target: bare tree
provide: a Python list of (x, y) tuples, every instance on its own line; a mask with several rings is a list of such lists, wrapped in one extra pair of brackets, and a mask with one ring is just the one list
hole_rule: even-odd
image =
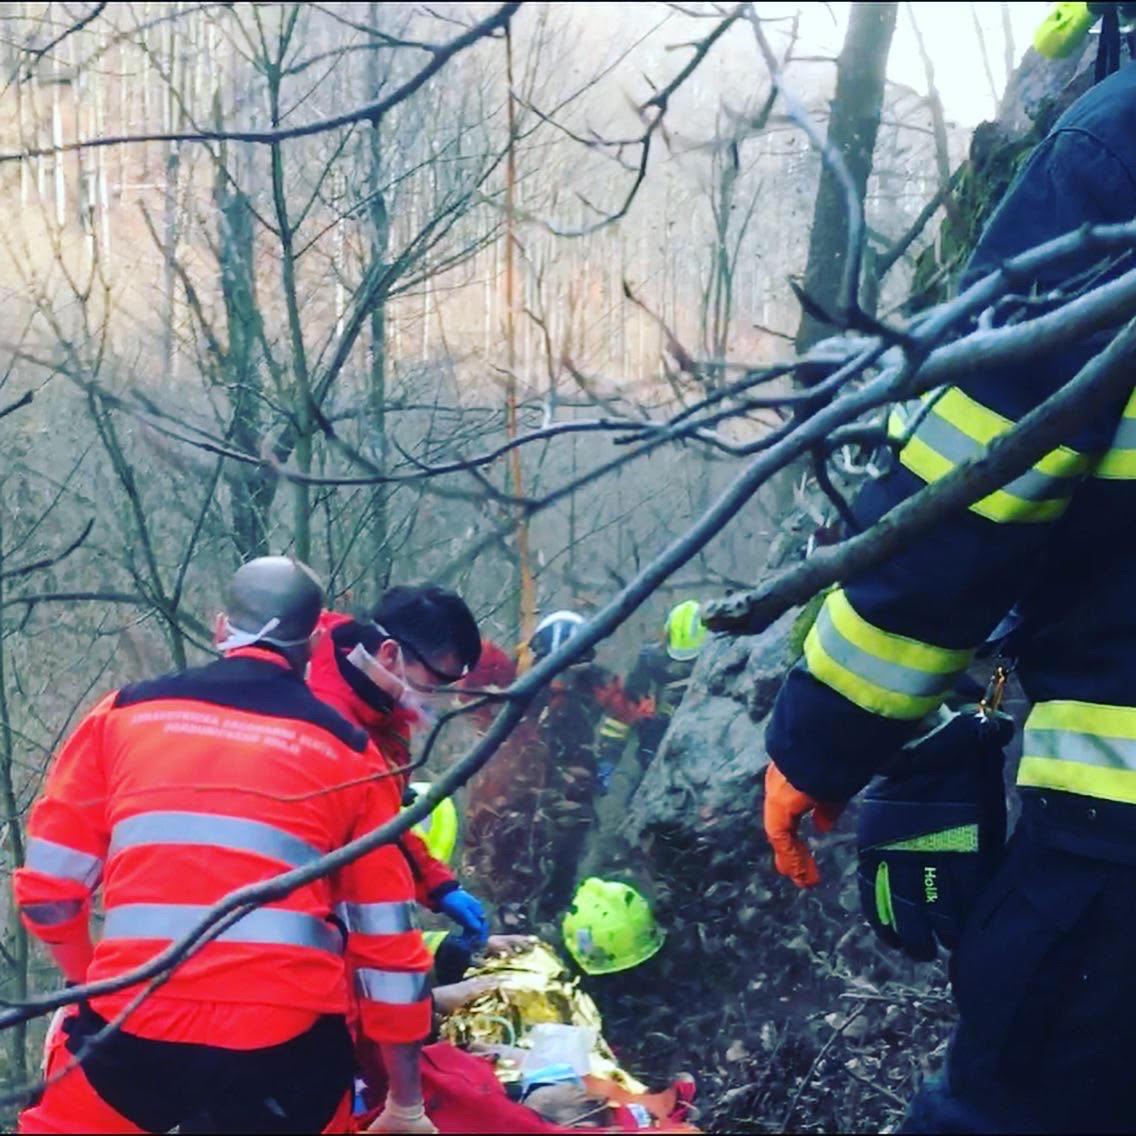
[(805, 351), (833, 326), (820, 313), (837, 313), (841, 303), (857, 303), (857, 293), (841, 297), (841, 273), (847, 271), (848, 235), (855, 209), (861, 210), (880, 120), (887, 59), (895, 27), (898, 4), (852, 4), (846, 38), (838, 61), (836, 88), (826, 142), (845, 164), (848, 177), (843, 181), (830, 162), (822, 170), (810, 233), (809, 252), (802, 287), (814, 306), (803, 311), (796, 335), (797, 350)]

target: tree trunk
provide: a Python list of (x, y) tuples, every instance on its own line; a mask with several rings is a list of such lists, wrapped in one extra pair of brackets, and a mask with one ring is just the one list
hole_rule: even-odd
[[(6, 688), (7, 679), (3, 637), (0, 633), (0, 794), (8, 820), (5, 826), (12, 870), (23, 866), (25, 855), (23, 833), (19, 821), (22, 811), (15, 787), (13, 763), (15, 757)], [(17, 1004), (26, 1000), (29, 992), (29, 947), (27, 934), (21, 922), (15, 903), (9, 901), (10, 962), (8, 983), (4, 992), (6, 998)], [(8, 1038), (8, 1059), (10, 1084), (25, 1085), (28, 1079), (27, 1046), (27, 1024), (21, 1023), (11, 1029)], [(3, 597), (3, 530), (0, 526), (0, 601)]]
[[(377, 463), (385, 467), (386, 455), (385, 410), (386, 396), (386, 294), (384, 290), (376, 299), (370, 313), (370, 335), (371, 339), (368, 430), (371, 454)], [(369, 155), (370, 195), (369, 213), (371, 249), (369, 270), (374, 273), (385, 272), (390, 234), (390, 227), (385, 198), (382, 193), (381, 122), (377, 119), (371, 126)], [(388, 552), (388, 505), (386, 488), (378, 484), (371, 493), (370, 547), (365, 555), (372, 557), (371, 572), (377, 596), (387, 585), (392, 574)], [(378, 100), (381, 84), (379, 53), (376, 49), (370, 54), (369, 71), (370, 97)], [(377, 28), (379, 21), (379, 4), (373, 1), (369, 5), (369, 23)]]
[[(896, 23), (897, 3), (856, 3), (852, 5), (846, 37), (837, 64), (837, 83), (827, 135), (828, 142), (841, 154), (855, 188), (859, 208), (863, 206), (882, 109), (888, 56)], [(835, 310), (847, 255), (849, 224), (845, 189), (832, 169), (826, 164), (822, 169), (815, 206), (804, 285), (805, 292), (826, 310)], [(833, 329), (803, 311), (796, 335), (796, 350), (803, 352)]]
[[(233, 179), (218, 169), (215, 195), (219, 218), (218, 251), (228, 334), (228, 346), (224, 361), (225, 381), (232, 394), (232, 439), (237, 449), (247, 453), (259, 453), (262, 441), (263, 389), (257, 360), (262, 319), (256, 302), (253, 218), (247, 197)], [(242, 559), (268, 554), (267, 514), (275, 494), (275, 482), (258, 467), (241, 466), (233, 472), (231, 487), (233, 535)]]

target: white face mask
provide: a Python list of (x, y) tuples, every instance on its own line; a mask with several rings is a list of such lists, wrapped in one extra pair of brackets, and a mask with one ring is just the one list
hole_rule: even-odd
[(433, 696), (415, 689), (407, 682), (401, 646), (396, 645), (398, 649), (397, 665), (398, 673), (384, 666), (377, 657), (368, 652), (360, 642), (345, 657), (353, 665), (381, 690), (389, 696), (395, 704), (409, 713), (414, 720), (412, 726), (416, 732), (430, 729), (437, 719), (437, 710), (432, 706)]
[(382, 664), (377, 657), (369, 653), (361, 642), (356, 644), (346, 656), (346, 660), (354, 666), (376, 686), (385, 693), (397, 704), (401, 704), (410, 689), (405, 678), (405, 671), (400, 647), (398, 655), (398, 669), (400, 673), (396, 673)]
[(438, 713), (433, 703), (433, 696), (418, 691), (408, 687), (404, 695), (400, 701), (400, 705), (414, 716), (414, 722), (412, 728), (416, 731), (425, 731), (432, 727), (438, 719)]

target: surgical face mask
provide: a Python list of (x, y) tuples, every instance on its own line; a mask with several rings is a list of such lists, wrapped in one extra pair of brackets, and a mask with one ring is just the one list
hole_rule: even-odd
[(356, 644), (346, 656), (346, 660), (397, 704), (401, 704), (406, 694), (410, 689), (405, 677), (405, 670), (400, 647), (395, 670), (389, 669), (374, 655), (370, 654), (361, 642)]
[(412, 729), (416, 731), (428, 730), (437, 719), (437, 710), (432, 706), (433, 697), (428, 693), (416, 691), (407, 681), (405, 664), (400, 645), (395, 669), (388, 668), (372, 655), (359, 642), (345, 658), (391, 699), (393, 703), (407, 711), (413, 720)]
[(412, 729), (423, 732), (431, 729), (438, 719), (438, 711), (434, 703), (434, 697), (408, 687), (400, 701), (400, 706), (414, 717)]

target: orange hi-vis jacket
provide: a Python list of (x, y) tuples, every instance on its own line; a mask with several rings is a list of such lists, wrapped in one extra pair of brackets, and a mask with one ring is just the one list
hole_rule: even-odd
[[(105, 697), (74, 731), (49, 770), (43, 793), (30, 815), (25, 866), (15, 873), (14, 889), (24, 925), (60, 958), (81, 958), (88, 948), (92, 896), (101, 883), (105, 923), (85, 972), (67, 974), (72, 980), (111, 979), (146, 962), (196, 925), (210, 907), (237, 889), (311, 862), (395, 817), (401, 802), (395, 779), (374, 779), (377, 760), (365, 734), (310, 694), (305, 683), (273, 652), (245, 647), (207, 666), (129, 686)], [(345, 950), (352, 968), (364, 1033), (376, 1042), (415, 1042), (430, 1032), (429, 955), (413, 920), (414, 886), (401, 851), (392, 843), (245, 916), (181, 965), (125, 1028), (158, 1039), (248, 1048), (282, 1042), (280, 1023), (295, 1035), (322, 1014), (347, 1013)], [(139, 989), (90, 999), (94, 1011), (113, 1019)], [(219, 1038), (227, 1006), (246, 1035)]]

